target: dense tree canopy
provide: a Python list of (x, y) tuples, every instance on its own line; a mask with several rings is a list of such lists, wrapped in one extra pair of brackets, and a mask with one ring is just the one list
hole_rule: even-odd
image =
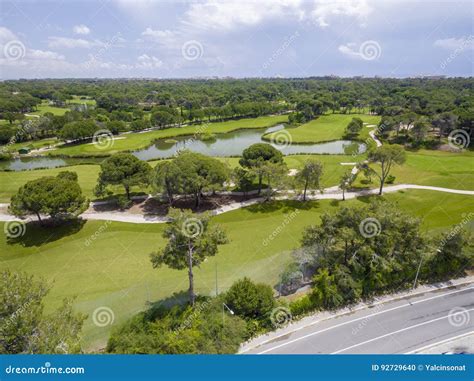
[(48, 215), (52, 218), (63, 217), (80, 214), (86, 207), (86, 200), (77, 181), (77, 174), (65, 171), (60, 173), (55, 177), (50, 176), (46, 177), (42, 177), (28, 182), (19, 189), (17, 193), (12, 197), (9, 211), (13, 214), (20, 217), (30, 213), (35, 214), (41, 222), (41, 215)]

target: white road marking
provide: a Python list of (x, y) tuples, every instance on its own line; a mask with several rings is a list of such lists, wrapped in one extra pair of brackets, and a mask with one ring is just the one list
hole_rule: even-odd
[(382, 311), (381, 311), (368, 315), (335, 325), (303, 336), (278, 345), (274, 347), (270, 348), (258, 353), (259, 354), (264, 354), (274, 350), (307, 338), (327, 331), (336, 328), (361, 320), (362, 320), (385, 313), (417, 304), (436, 299), (442, 297), (465, 291), (474, 289), (474, 287), (465, 288), (445, 293), (428, 298), (412, 302), (405, 305), (398, 306)]
[(461, 314), (468, 312), (474, 311), (474, 308), (467, 310), (458, 312), (453, 314), (449, 314), (445, 316), (438, 318), (434, 319), (421, 323), (391, 332), (374, 338), (345, 348), (332, 353), (333, 354), (338, 354), (357, 347), (370, 343), (389, 336), (403, 332), (438, 321)]
[(463, 334), (445, 339), (441, 341), (430, 344), (414, 350), (406, 353), (404, 354), (414, 354), (436, 346), (441, 345), (448, 342), (472, 335), (474, 334), (474, 330)]

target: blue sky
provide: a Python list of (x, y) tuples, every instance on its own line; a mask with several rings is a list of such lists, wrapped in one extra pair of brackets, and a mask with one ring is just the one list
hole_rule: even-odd
[(354, 75), (401, 77), (423, 75), (473, 76), (474, 63), (474, 1), (318, 0), (186, 1), (131, 0), (39, 1), (30, 0), (16, 1), (0, 0), (0, 59), (2, 79), (28, 78), (103, 77), (153, 77), (160, 78), (229, 76), (236, 77), (299, 77), (329, 75), (350, 76)]

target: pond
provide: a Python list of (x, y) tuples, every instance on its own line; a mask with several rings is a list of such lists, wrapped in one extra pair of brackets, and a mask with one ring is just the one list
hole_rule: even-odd
[(240, 130), (228, 133), (216, 134), (212, 140), (203, 141), (190, 136), (177, 137), (173, 139), (162, 139), (158, 140), (152, 145), (144, 149), (134, 151), (133, 154), (140, 159), (147, 160), (171, 157), (181, 150), (187, 149), (210, 156), (240, 156), (244, 149), (255, 143), (264, 142), (262, 135), (270, 132), (281, 131), (274, 136), (276, 142), (268, 142), (281, 151), (284, 155), (295, 154), (344, 154), (361, 153), (365, 152), (366, 148), (365, 144), (346, 140), (339, 140), (330, 142), (314, 144), (289, 144), (290, 138), (283, 125), (280, 125), (266, 129), (250, 129)]
[[(244, 149), (255, 143), (263, 142), (262, 137), (265, 133), (276, 132), (275, 141), (269, 143), (281, 151), (284, 155), (295, 154), (344, 154), (363, 153), (366, 149), (365, 144), (346, 140), (339, 140), (330, 142), (314, 144), (289, 144), (289, 135), (282, 124), (271, 128), (255, 129), (244, 129), (228, 133), (216, 134), (213, 139), (204, 141), (192, 136), (184, 136), (171, 139), (159, 139), (152, 145), (144, 149), (134, 151), (133, 154), (141, 160), (149, 160), (172, 157), (181, 150), (185, 149), (211, 156), (240, 156)], [(0, 161), (0, 170), (21, 171), (42, 168), (51, 168), (82, 164), (99, 164), (104, 158), (61, 158), (44, 156), (40, 157), (29, 157), (25, 156), (7, 161)]]
[(85, 159), (79, 158), (62, 158), (48, 157), (21, 157), (6, 161), (0, 161), (0, 170), (19, 171), (26, 170), (30, 170), (42, 168), (52, 168), (68, 166), (72, 165), (85, 164), (97, 164), (101, 162), (104, 158), (89, 158)]

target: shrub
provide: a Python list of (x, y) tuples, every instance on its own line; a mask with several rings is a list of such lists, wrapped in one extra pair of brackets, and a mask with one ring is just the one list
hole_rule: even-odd
[(271, 311), (275, 306), (275, 301), (272, 288), (265, 284), (258, 284), (254, 283), (248, 278), (244, 278), (234, 283), (225, 295), (225, 303), (238, 315), (248, 319), (264, 320), (268, 318)]
[(291, 302), (289, 307), (290, 307), (291, 314), (295, 317), (308, 313), (316, 309), (316, 305), (312, 299), (309, 295), (305, 295)]

